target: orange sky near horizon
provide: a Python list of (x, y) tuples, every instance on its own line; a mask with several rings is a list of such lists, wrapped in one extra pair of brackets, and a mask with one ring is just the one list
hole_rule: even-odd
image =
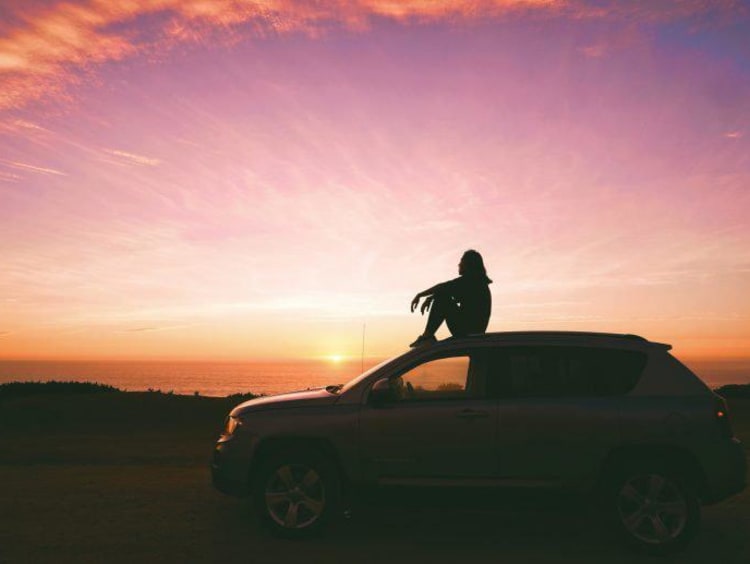
[(366, 357), (385, 357), (401, 352), (422, 331), (424, 318), (408, 311), (414, 293), (454, 276), (462, 252), (472, 247), (484, 254), (495, 302), (489, 330), (571, 330), (633, 333), (673, 345), (678, 358), (750, 360), (750, 14), (746, 3), (731, 0), (632, 2), (574, 0), (384, 1), (134, 0), (130, 2), (33, 0), (3, 2), (0, 18), (0, 359), (218, 359), (359, 357), (366, 324)]

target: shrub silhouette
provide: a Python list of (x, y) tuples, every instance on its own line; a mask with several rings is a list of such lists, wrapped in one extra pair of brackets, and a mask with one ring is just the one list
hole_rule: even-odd
[(35, 395), (45, 395), (68, 394), (73, 393), (80, 394), (103, 393), (120, 393), (123, 391), (111, 385), (89, 382), (65, 381), (50, 381), (46, 382), (32, 381), (23, 382), (18, 381), (0, 384), (0, 399), (6, 398), (32, 396)]

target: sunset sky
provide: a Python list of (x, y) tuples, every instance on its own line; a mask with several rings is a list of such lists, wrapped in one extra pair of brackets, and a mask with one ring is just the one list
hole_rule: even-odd
[(679, 357), (750, 358), (750, 3), (741, 1), (487, 0), (483, 1), (375, 0), (304, 1), (270, 0), (4, 0), (0, 6), (0, 358), (233, 359), (359, 355), (366, 323), (366, 356), (398, 354), (421, 332), (425, 318), (408, 311), (414, 293), (455, 276), (462, 251), (473, 247), (483, 254), (491, 279), (494, 305), (490, 331), (555, 329), (629, 332), (673, 344)]

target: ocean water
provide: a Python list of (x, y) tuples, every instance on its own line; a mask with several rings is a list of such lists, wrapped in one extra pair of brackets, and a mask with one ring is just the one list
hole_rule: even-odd
[(15, 381), (87, 381), (108, 384), (127, 391), (159, 390), (179, 394), (192, 394), (196, 392), (206, 396), (225, 396), (236, 393), (274, 394), (336, 384), (345, 383), (369, 368), (379, 363), (383, 359), (365, 359), (364, 363), (360, 360), (335, 362), (324, 360), (225, 362), (167, 361), (0, 361), (0, 383)]
[[(343, 361), (337, 363), (325, 360), (224, 362), (120, 361), (0, 361), (0, 382), (65, 380), (88, 381), (108, 384), (127, 391), (144, 391), (150, 389), (179, 394), (192, 394), (196, 392), (208, 396), (225, 396), (236, 393), (274, 394), (323, 386), (344, 383), (360, 374), (364, 365), (365, 371), (384, 359), (365, 359), (364, 364), (359, 360)], [(712, 388), (732, 383), (750, 384), (750, 359), (741, 360), (687, 361), (687, 365)]]

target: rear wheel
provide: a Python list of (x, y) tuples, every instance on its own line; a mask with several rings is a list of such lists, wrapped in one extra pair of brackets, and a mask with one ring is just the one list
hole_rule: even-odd
[(330, 520), (335, 513), (339, 504), (339, 481), (335, 467), (330, 460), (315, 451), (298, 449), (271, 454), (261, 465), (254, 479), (254, 504), (261, 520), (274, 533), (286, 536), (303, 536), (321, 530)]
[(630, 543), (649, 552), (662, 554), (676, 551), (684, 547), (698, 533), (700, 522), (700, 504), (694, 488), (679, 471), (662, 463), (639, 463), (630, 465), (617, 474), (607, 489), (605, 502), (618, 531)]

